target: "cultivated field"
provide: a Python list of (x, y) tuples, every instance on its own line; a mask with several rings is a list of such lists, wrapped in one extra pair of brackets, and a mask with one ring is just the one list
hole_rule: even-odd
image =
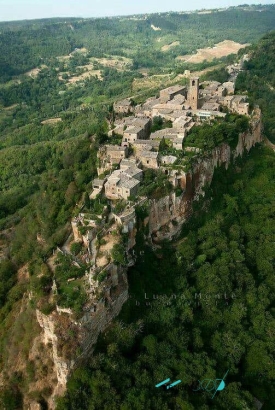
[(197, 53), (193, 55), (178, 56), (177, 59), (185, 62), (196, 63), (200, 63), (204, 61), (211, 61), (215, 58), (220, 58), (226, 56), (230, 54), (236, 54), (240, 49), (245, 47), (250, 44), (241, 44), (230, 40), (226, 40), (217, 44), (212, 48), (209, 47), (204, 49), (198, 49)]

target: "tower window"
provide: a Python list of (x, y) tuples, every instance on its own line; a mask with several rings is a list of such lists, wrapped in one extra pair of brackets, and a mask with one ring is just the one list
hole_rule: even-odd
[(192, 80), (192, 86), (195, 86), (195, 80)]

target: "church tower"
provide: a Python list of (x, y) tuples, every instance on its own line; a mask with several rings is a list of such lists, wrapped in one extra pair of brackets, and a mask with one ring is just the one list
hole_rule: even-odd
[(192, 110), (197, 110), (198, 108), (199, 90), (199, 77), (191, 77), (190, 80), (190, 85), (189, 89), (188, 102), (191, 107)]

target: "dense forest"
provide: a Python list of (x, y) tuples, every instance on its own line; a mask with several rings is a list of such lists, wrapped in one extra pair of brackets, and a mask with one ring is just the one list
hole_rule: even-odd
[(275, 47), (275, 33), (271, 32), (262, 38), (256, 47), (252, 48), (252, 57), (245, 65), (245, 70), (238, 76), (236, 84), (236, 90), (239, 92), (248, 91), (251, 103), (252, 104), (257, 104), (262, 108), (265, 130), (265, 135), (275, 144), (275, 119), (274, 115), (275, 109), (275, 95), (274, 91), (275, 87), (274, 59)]
[[(38, 300), (42, 311), (46, 311), (43, 301), (52, 278), (45, 262), (55, 247), (63, 244), (69, 233), (69, 221), (81, 208), (84, 199), (91, 190), (91, 181), (96, 175), (96, 156), (99, 146), (105, 139), (114, 101), (135, 94), (134, 83), (154, 74), (164, 74), (173, 79), (185, 69), (199, 70), (221, 62), (223, 66), (207, 78), (225, 78), (224, 65), (235, 57), (189, 66), (176, 60), (177, 56), (195, 52), (197, 48), (212, 46), (225, 39), (246, 43), (255, 41), (275, 27), (275, 7), (271, 5), (233, 8), (208, 14), (165, 13), (147, 16), (121, 17), (110, 19), (57, 19), (0, 23), (1, 62), (0, 67), (0, 371), (4, 368), (8, 357), (21, 352), (26, 355), (36, 331), (32, 313)], [(252, 409), (253, 396), (265, 403), (265, 409), (274, 408), (274, 299), (273, 295), (274, 247), (274, 154), (264, 147), (259, 147), (228, 170), (218, 170), (203, 204), (199, 203), (193, 218), (183, 231), (181, 241), (173, 244), (164, 243), (156, 254), (144, 244), (141, 230), (136, 250), (146, 250), (145, 254), (129, 272), (131, 298), (125, 306), (119, 318), (99, 340), (94, 358), (74, 372), (68, 384), (68, 394), (59, 402), (58, 409), (181, 409)], [(275, 34), (271, 33), (250, 49), (252, 57), (238, 78), (237, 89), (241, 93), (247, 89), (252, 103), (259, 104), (263, 110), (265, 135), (275, 143), (274, 124), (274, 54)], [(22, 409), (22, 397), (35, 372), (29, 365), (27, 378), (16, 371), (0, 395), (0, 407), (9, 410)], [(236, 140), (236, 129), (245, 130), (249, 124), (239, 118), (229, 116), (227, 125), (217, 124), (206, 148), (216, 146), (233, 127), (230, 138), (233, 147)], [(198, 380), (221, 377), (229, 368), (227, 388), (212, 401), (206, 392), (194, 392)], [(169, 391), (157, 391), (153, 385), (167, 377), (182, 379), (181, 385)], [(205, 148), (202, 141), (208, 130), (207, 125), (202, 131), (195, 129), (188, 142)], [(19, 316), (20, 302), (28, 290), (34, 294), (33, 305)], [(155, 85), (133, 96), (136, 103), (157, 93), (159, 87)], [(28, 264), (30, 273), (29, 280), (18, 280), (18, 269)], [(93, 66), (93, 76), (82, 77), (89, 64)], [(178, 45), (165, 52), (161, 50), (163, 46), (179, 41)], [(67, 275), (65, 261), (60, 267), (60, 275)], [(214, 198), (207, 213), (202, 210)], [(68, 81), (80, 77), (75, 83)], [(162, 30), (154, 31), (152, 25)], [(163, 295), (155, 300), (154, 295)]]

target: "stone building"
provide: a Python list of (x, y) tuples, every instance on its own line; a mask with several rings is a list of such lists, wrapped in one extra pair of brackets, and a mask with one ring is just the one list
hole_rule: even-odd
[(118, 145), (106, 145), (106, 153), (109, 160), (112, 164), (119, 164), (121, 160), (127, 157), (127, 151), (128, 153), (127, 147), (123, 147)]
[(130, 126), (124, 131), (123, 135), (123, 139), (122, 143), (124, 146), (128, 146), (128, 143), (132, 143), (137, 140), (139, 139), (143, 139), (144, 137), (144, 131), (142, 128), (134, 126)]
[(134, 107), (132, 101), (129, 99), (125, 99), (114, 103), (114, 109), (115, 113), (121, 113), (126, 114), (130, 113), (134, 111)]
[(159, 98), (161, 103), (165, 103), (172, 100), (175, 96), (180, 94), (181, 95), (186, 96), (186, 91), (187, 91), (185, 86), (176, 85), (167, 88), (160, 91), (160, 98)]
[(177, 157), (170, 155), (166, 155), (168, 156), (162, 156), (161, 159), (161, 164), (166, 165), (171, 165), (175, 163), (177, 159)]
[(126, 200), (131, 196), (136, 196), (142, 177), (142, 170), (134, 166), (123, 170), (122, 169), (114, 171), (109, 177), (105, 185), (105, 194), (108, 199), (114, 199), (114, 200), (122, 198)]
[(223, 86), (226, 90), (228, 95), (229, 94), (234, 94), (235, 89), (235, 85), (234, 82), (229, 81), (224, 83), (223, 82)]
[(93, 190), (91, 194), (89, 196), (90, 199), (95, 199), (98, 194), (100, 194), (103, 189), (106, 178), (102, 179), (95, 178), (97, 179), (94, 179), (92, 184), (93, 186)]
[(151, 168), (156, 169), (159, 167), (158, 160), (158, 156), (159, 156), (158, 152), (147, 151), (143, 151), (139, 154), (138, 158), (144, 168)]
[(191, 77), (190, 80), (190, 84), (188, 94), (188, 102), (190, 105), (192, 110), (196, 110), (198, 109), (199, 93), (199, 77)]
[(149, 138), (151, 126), (151, 119), (146, 117), (129, 117), (125, 123), (126, 128), (123, 133), (123, 138), (122, 145), (125, 146), (139, 139), (145, 139)]

